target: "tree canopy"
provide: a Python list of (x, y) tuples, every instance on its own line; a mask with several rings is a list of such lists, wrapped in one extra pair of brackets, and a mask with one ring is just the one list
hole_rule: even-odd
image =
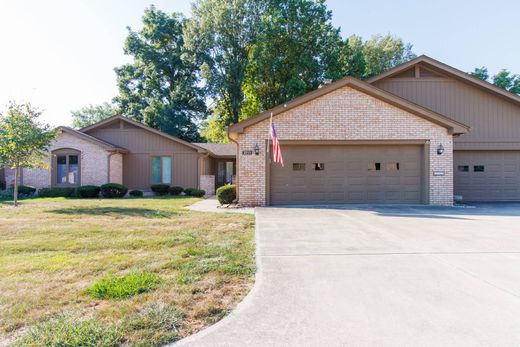
[(43, 168), (47, 165), (44, 160), (47, 156), (45, 152), (48, 149), (56, 135), (55, 131), (51, 129), (49, 125), (40, 122), (39, 119), (41, 112), (29, 104), (17, 104), (12, 101), (9, 105), (5, 114), (0, 114), (0, 166), (6, 166), (14, 170), (15, 174), (14, 195), (14, 204), (17, 205), (18, 187), (18, 175), (21, 167), (30, 168)]
[(115, 115), (118, 113), (116, 108), (111, 104), (106, 102), (99, 105), (88, 105), (78, 110), (71, 111), (72, 119), (72, 127), (76, 129), (80, 129), (91, 125)]
[(186, 19), (181, 15), (176, 13), (169, 15), (152, 6), (145, 10), (143, 18), (143, 27), (137, 32), (128, 28), (129, 33), (124, 46), (124, 53), (133, 57), (133, 62), (122, 66), (115, 69), (119, 94), (114, 100), (118, 108), (122, 114), (165, 132), (183, 139), (193, 141), (199, 140), (197, 123), (205, 117), (206, 109), (203, 90), (199, 85), (198, 66), (185, 49), (183, 34), (186, 23)]
[(470, 72), (471, 75), (485, 81), (490, 82), (499, 87), (512, 93), (519, 94), (520, 96), (520, 75), (513, 74), (509, 71), (505, 69), (501, 70), (490, 78), (488, 70), (485, 66), (480, 68), (475, 68), (474, 71)]

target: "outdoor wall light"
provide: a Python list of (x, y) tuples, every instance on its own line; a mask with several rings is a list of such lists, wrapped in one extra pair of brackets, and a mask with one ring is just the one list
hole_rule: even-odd
[(254, 149), (255, 155), (259, 155), (260, 150), (259, 147), (258, 143), (256, 143)]
[(442, 144), (439, 144), (438, 148), (437, 146), (437, 153), (438, 155), (442, 155), (444, 152), (444, 148)]

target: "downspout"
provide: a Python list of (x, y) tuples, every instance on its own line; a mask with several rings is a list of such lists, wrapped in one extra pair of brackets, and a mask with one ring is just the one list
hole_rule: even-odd
[(198, 164), (198, 188), (201, 189), (200, 182), (200, 177), (202, 174), (202, 160), (206, 158), (210, 155), (209, 150), (208, 153), (200, 155), (199, 157)]
[(236, 173), (236, 179), (235, 186), (237, 199), (237, 203), (239, 203), (239, 196), (240, 198), (239, 191), (239, 179), (240, 181), (239, 174), (240, 169), (239, 166), (239, 145), (238, 141), (237, 141), (230, 136), (229, 132), (229, 128), (227, 128), (226, 130), (229, 139), (236, 144), (236, 164), (237, 168)]

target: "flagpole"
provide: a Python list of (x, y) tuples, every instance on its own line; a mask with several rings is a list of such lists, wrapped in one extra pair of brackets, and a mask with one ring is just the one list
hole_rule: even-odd
[(272, 125), (272, 120), (273, 114), (271, 111), (270, 116), (270, 123), (268, 133), (268, 138), (267, 149), (267, 153), (269, 153), (270, 141)]

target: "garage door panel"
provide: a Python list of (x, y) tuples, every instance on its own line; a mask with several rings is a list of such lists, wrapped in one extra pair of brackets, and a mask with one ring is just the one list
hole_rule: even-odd
[[(276, 164), (271, 164), (270, 195), (270, 204), (302, 204), (325, 203), (421, 203), (422, 181), (422, 157), (423, 147), (418, 145), (380, 145), (328, 146), (282, 145), (282, 149), (286, 166), (282, 167)], [(293, 171), (293, 163), (305, 164), (305, 170)], [(324, 163), (324, 170), (314, 170), (314, 163)]]
[[(456, 195), (461, 195), (465, 201), (505, 201), (520, 200), (520, 151), (454, 151), (454, 191)], [(475, 171), (476, 166), (483, 166), (484, 172)], [(459, 170), (459, 167), (467, 167), (467, 171), (463, 172)]]

